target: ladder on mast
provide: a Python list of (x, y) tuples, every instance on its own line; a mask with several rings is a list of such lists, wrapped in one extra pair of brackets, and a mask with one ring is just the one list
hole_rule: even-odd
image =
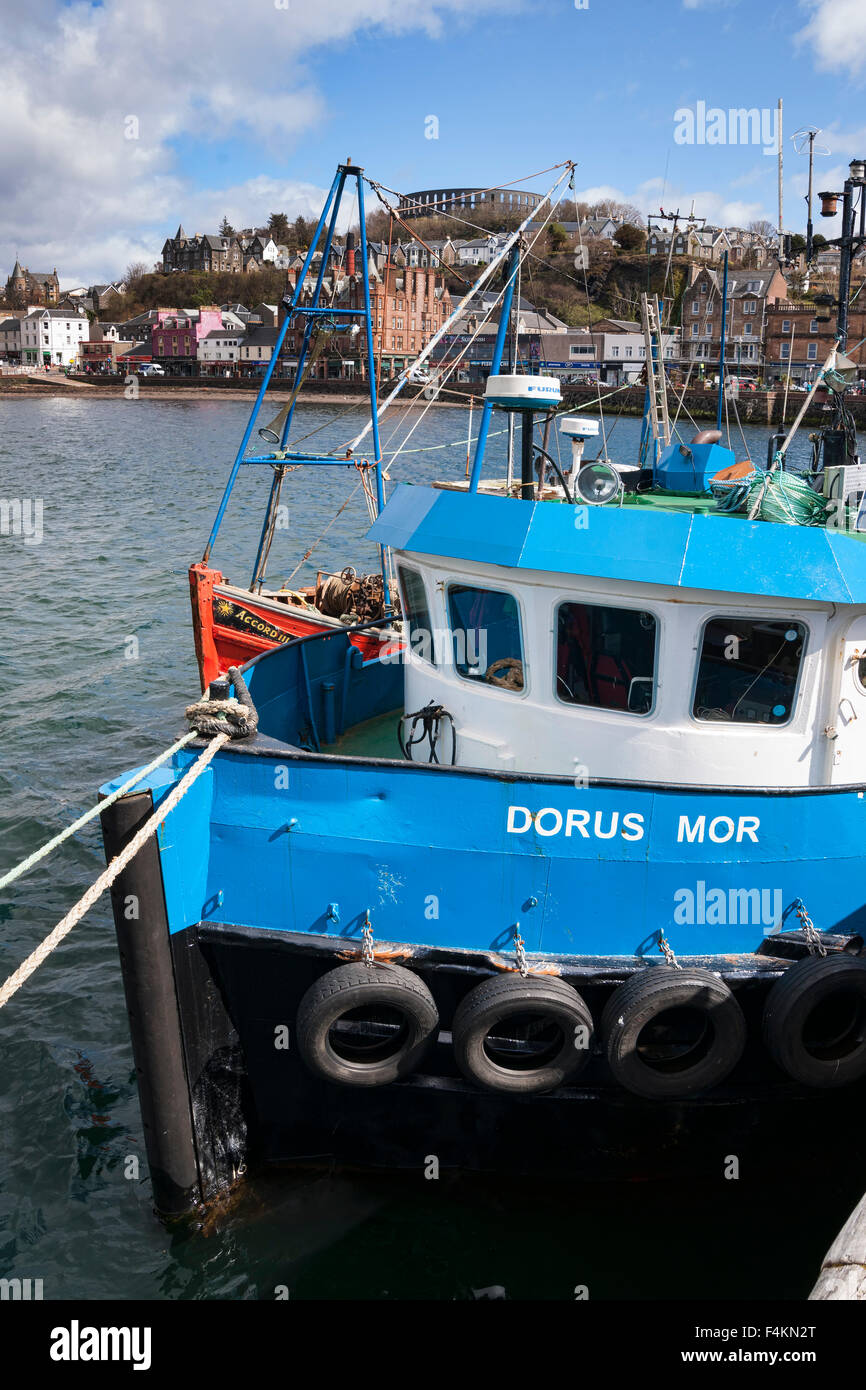
[(643, 293), (641, 297), (641, 314), (645, 345), (647, 389), (647, 405), (653, 445), (653, 463), (657, 462), (661, 452), (670, 442), (671, 435), (667, 394), (667, 382), (664, 365), (664, 347), (660, 321), (658, 298)]

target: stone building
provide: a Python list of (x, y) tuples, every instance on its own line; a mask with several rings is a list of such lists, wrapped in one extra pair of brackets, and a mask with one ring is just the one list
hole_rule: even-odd
[(31, 272), (28, 267), (22, 268), (17, 257), (12, 273), (7, 280), (5, 291), (6, 302), (11, 306), (38, 305), (50, 308), (58, 306), (60, 298), (59, 281), (56, 268), (51, 272)]
[(162, 250), (162, 269), (166, 274), (174, 271), (197, 272), (228, 272), (241, 273), (244, 268), (244, 252), (237, 236), (226, 236), (196, 233), (192, 238), (187, 236), (180, 224), (175, 236), (166, 240)]
[[(727, 309), (725, 363), (735, 375), (755, 378), (763, 372), (767, 314), (772, 306), (788, 298), (788, 287), (784, 276), (777, 267), (729, 271)], [(699, 373), (702, 367), (712, 371), (718, 367), (721, 342), (723, 276), (721, 272), (704, 267), (693, 267), (693, 280), (682, 299), (682, 352), (684, 361), (694, 363)]]
[[(767, 309), (764, 354), (764, 373), (768, 383), (785, 383), (790, 375), (791, 385), (811, 385), (836, 342), (836, 307), (781, 300)], [(854, 306), (849, 316), (848, 349), (847, 354), (859, 366), (861, 380), (866, 371), (866, 354), (861, 340), (866, 336), (866, 312)]]

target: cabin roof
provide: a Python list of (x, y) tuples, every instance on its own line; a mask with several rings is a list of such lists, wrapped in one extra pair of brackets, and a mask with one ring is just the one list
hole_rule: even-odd
[(668, 509), (661, 498), (656, 504), (590, 508), (585, 528), (577, 528), (571, 505), (452, 492), (405, 484), (397, 487), (367, 538), (399, 550), (526, 570), (579, 575), (688, 588), (848, 604), (866, 604), (866, 545), (855, 536), (819, 527), (791, 526), (730, 516), (716, 511)]

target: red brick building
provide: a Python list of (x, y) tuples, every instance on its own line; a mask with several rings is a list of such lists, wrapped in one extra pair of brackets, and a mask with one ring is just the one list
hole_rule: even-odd
[[(451, 312), (451, 300), (442, 275), (434, 269), (404, 268), (390, 263), (377, 270), (371, 258), (369, 270), (374, 349), (380, 381), (386, 380), (404, 370), (420, 352)], [(313, 379), (350, 379), (363, 375), (366, 351), (362, 333), (353, 338), (346, 332), (335, 335), (309, 371)], [(323, 282), (323, 302), (334, 302), (337, 319), (341, 308), (363, 308), (363, 288), (361, 271), (354, 266), (354, 250), (349, 246), (342, 260), (334, 260)], [(296, 316), (287, 333), (281, 353), (285, 374), (293, 373), (304, 332), (304, 316)], [(312, 270), (305, 285), (302, 302), (311, 302), (315, 281)], [(290, 291), (295, 287), (297, 271), (289, 270), (288, 277)], [(280, 308), (280, 323), (285, 316), (285, 308)]]

